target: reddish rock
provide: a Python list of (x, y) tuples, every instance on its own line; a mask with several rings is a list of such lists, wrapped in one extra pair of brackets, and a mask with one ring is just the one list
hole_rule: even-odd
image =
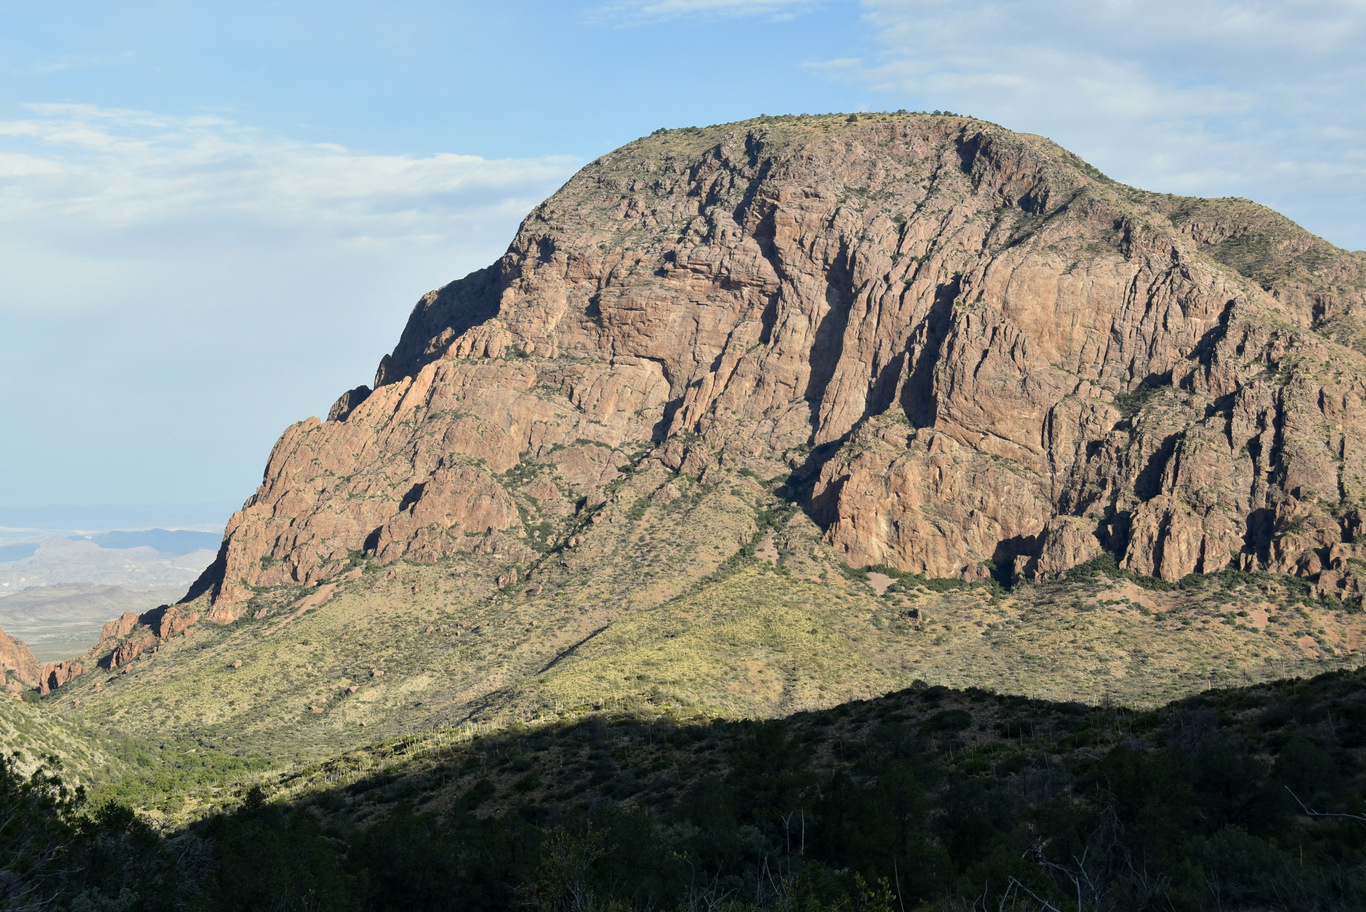
[(30, 649), (23, 643), (10, 637), (0, 630), (0, 685), (4, 682), (7, 674), (12, 673), (16, 679), (29, 687), (39, 686), (43, 671)]
[(121, 640), (129, 636), (138, 623), (140, 616), (132, 612), (126, 612), (118, 618), (110, 621), (104, 625), (101, 634), (101, 641), (108, 640)]
[(163, 606), (143, 614), (139, 619), (140, 623), (150, 628), (155, 636), (164, 640), (186, 632), (199, 619), (200, 614), (183, 605)]
[(110, 656), (110, 668), (115, 669), (126, 665), (148, 650), (154, 650), (158, 643), (158, 639), (145, 633), (141, 636), (132, 638), (122, 643), (114, 649)]
[(1080, 517), (1054, 517), (1044, 528), (1037, 558), (1029, 565), (1025, 567), (1023, 575), (1044, 578), (1054, 577), (1072, 568), (1101, 555), (1102, 549), (1096, 534), (1096, 523)]
[(38, 687), (40, 694), (48, 694), (78, 676), (85, 673), (85, 668), (82, 662), (78, 660), (71, 660), (44, 664), (41, 669)]
[[(271, 454), (261, 487), (229, 522), (219, 559), (206, 574), (214, 622), (235, 621), (253, 587), (320, 583), (346, 570), (358, 551), (374, 562), (433, 562), (466, 551), (526, 562), (541, 514), (559, 520), (601, 500), (628, 452), (648, 450), (648, 458), (708, 484), (741, 469), (766, 479), (792, 472), (807, 509), (850, 563), (882, 563), (933, 576), (985, 577), (993, 568), (1053, 576), (1108, 549), (1130, 570), (1172, 580), (1233, 565), (1311, 576), (1331, 570), (1334, 591), (1361, 592), (1360, 564), (1334, 565), (1325, 550), (1354, 538), (1366, 497), (1366, 254), (1341, 252), (1254, 203), (1152, 195), (1108, 181), (1050, 142), (962, 117), (908, 115), (766, 121), (650, 136), (592, 163), (529, 216), (499, 263), (423, 297), (373, 383), (344, 394), (326, 422), (311, 418), (286, 430)], [(607, 522), (625, 511), (608, 503), (588, 521)]]

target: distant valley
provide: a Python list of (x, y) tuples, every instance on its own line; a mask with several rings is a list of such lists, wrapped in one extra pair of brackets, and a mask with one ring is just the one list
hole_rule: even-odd
[(126, 612), (142, 613), (159, 605), (175, 601), (184, 593), (184, 585), (137, 587), (89, 583), (69, 583), (63, 585), (31, 586), (0, 598), (0, 629), (27, 644), (40, 662), (54, 662), (80, 654), (98, 641), (100, 632), (105, 622)]
[(97, 642), (103, 623), (128, 611), (138, 614), (178, 599), (212, 559), (220, 536), (210, 532), (154, 530), (30, 536), (30, 540), (0, 544), (0, 629), (29, 645), (40, 662), (54, 662), (81, 654)]

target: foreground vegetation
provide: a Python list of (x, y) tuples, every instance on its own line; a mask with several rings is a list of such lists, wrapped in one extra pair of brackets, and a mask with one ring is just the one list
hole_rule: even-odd
[(436, 736), (375, 746), (247, 791), (235, 807), (177, 831), (157, 833), (119, 805), (91, 806), (43, 771), (28, 777), (0, 764), (0, 836), (10, 908), (143, 909), (486, 909), (1099, 909), (1360, 909), (1366, 895), (1366, 671), (1203, 694), (1148, 713), (918, 686), (886, 697), (772, 721), (680, 724), (620, 716), (498, 734), (464, 743)]
[(0, 704), (0, 745), (27, 751), (0, 769), (0, 909), (776, 909), (1349, 909), (1365, 907), (1366, 674), (1343, 670), (1308, 682), (1259, 683), (1359, 665), (1366, 615), (1289, 578), (1231, 572), (1167, 585), (1098, 561), (1057, 580), (1004, 587), (845, 567), (808, 518), (742, 475), (711, 486), (651, 469), (623, 479), (590, 536), (513, 565), (485, 555), (382, 567), (360, 555), (328, 601), (307, 590), (258, 591), (242, 621), (225, 627), (202, 624), (117, 667), (98, 666), (34, 705)]

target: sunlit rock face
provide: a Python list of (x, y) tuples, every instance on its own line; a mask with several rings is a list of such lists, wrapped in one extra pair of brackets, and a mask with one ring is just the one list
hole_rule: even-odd
[(950, 115), (781, 118), (651, 135), (592, 163), (529, 216), (499, 262), (422, 298), (373, 385), (345, 392), (329, 418), (292, 425), (273, 448), (261, 487), (231, 519), (218, 560), (195, 591), (213, 595), (210, 620), (233, 621), (253, 587), (322, 583), (346, 570), (357, 558), (433, 562), (462, 551), (517, 555), (538, 522), (573, 515), (641, 457), (708, 481), (734, 471), (752, 473), (799, 500), (854, 565), (884, 564), (937, 577), (1054, 575), (1108, 552), (1126, 569), (1170, 580), (1233, 566), (1298, 574), (1347, 599), (1362, 596), (1361, 506), (1366, 496), (1364, 255), (1339, 251), (1266, 209), (1241, 200), (1200, 200), (1146, 193), (1114, 183), (1047, 140)]
[[(37, 687), (40, 675), (40, 666), (30, 649), (25, 644), (10, 637), (0, 630), (0, 694), (17, 695), (22, 689)], [(17, 686), (11, 686), (10, 678), (15, 682)]]

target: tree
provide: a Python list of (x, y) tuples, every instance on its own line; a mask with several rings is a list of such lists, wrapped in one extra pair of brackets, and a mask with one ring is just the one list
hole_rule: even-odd
[[(55, 773), (41, 765), (26, 777), (21, 771), (19, 754), (0, 754), (0, 910), (7, 912), (41, 908), (52, 903), (61, 893), (68, 873), (67, 850), (74, 840), (75, 833), (69, 822), (84, 801), (84, 790), (68, 788)], [(55, 767), (57, 758), (48, 758), (48, 762)]]

